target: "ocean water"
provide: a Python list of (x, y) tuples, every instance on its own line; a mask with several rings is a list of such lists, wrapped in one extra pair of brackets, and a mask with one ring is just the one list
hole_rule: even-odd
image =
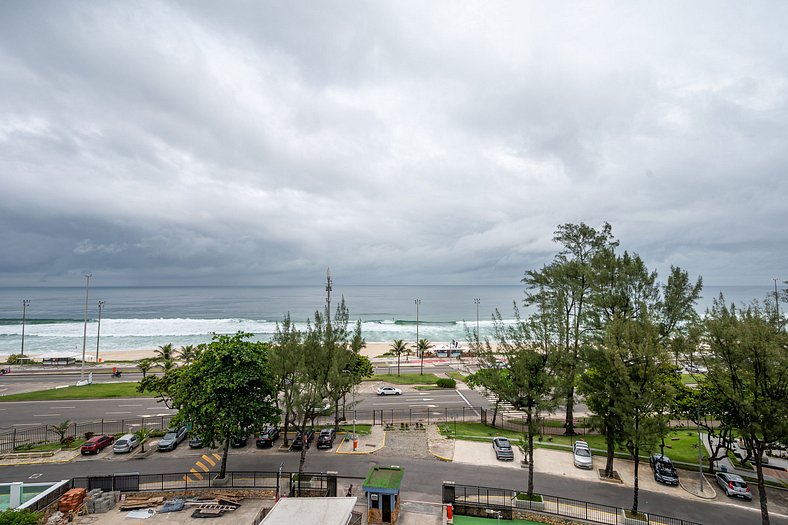
[[(326, 301), (324, 286), (257, 286), (246, 287), (91, 287), (89, 291), (86, 353), (91, 356), (96, 351), (98, 330), (98, 300), (104, 301), (100, 324), (100, 351), (110, 351), (154, 348), (167, 343), (177, 346), (211, 341), (211, 333), (231, 334), (239, 331), (252, 332), (259, 340), (269, 340), (275, 332), (277, 323), (289, 312), (293, 320), (302, 327), (315, 311), (323, 309)], [(338, 286), (334, 284), (332, 295), (332, 313), (341, 297), (346, 300), (352, 321), (361, 320), (363, 335), (368, 342), (390, 342), (397, 338), (412, 342), (416, 340), (417, 298), (421, 301), (418, 307), (418, 336), (434, 342), (465, 341), (465, 328), (476, 329), (477, 307), (473, 299), (479, 298), (478, 315), (481, 337), (492, 334), (492, 314), (497, 308), (504, 319), (511, 319), (515, 300), (520, 305), (524, 294), (523, 286)], [(83, 338), (85, 306), (85, 287), (44, 287), (16, 288), (0, 288), (0, 354), (20, 353), (22, 338), (22, 299), (30, 300), (25, 317), (25, 355), (81, 354)], [(766, 297), (774, 288), (767, 286), (705, 287), (698, 310), (702, 313), (722, 291), (728, 302), (742, 303)]]

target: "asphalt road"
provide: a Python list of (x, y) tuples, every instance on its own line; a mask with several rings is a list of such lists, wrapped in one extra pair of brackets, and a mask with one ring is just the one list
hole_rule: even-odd
[[(0, 396), (73, 385), (82, 377), (79, 370), (72, 371), (52, 371), (48, 373), (38, 372), (13, 372), (0, 377)], [(141, 373), (123, 372), (121, 378), (114, 378), (107, 370), (100, 371), (86, 370), (84, 376), (86, 380), (90, 372), (93, 371), (93, 383), (112, 383), (134, 381), (138, 381), (143, 378)]]
[[(321, 451), (311, 449), (307, 454), (306, 470), (313, 472), (337, 471), (342, 476), (365, 476), (370, 466), (395, 464), (404, 467), (405, 471), (402, 487), (403, 499), (412, 501), (440, 502), (442, 481), (523, 490), (527, 484), (526, 472), (522, 470), (448, 463), (432, 459), (370, 455), (357, 456), (333, 454), (333, 450)], [(155, 453), (146, 459), (137, 460), (111, 454), (107, 449), (97, 456), (84, 457), (66, 464), (50, 464), (24, 465), (0, 468), (0, 481), (53, 480), (66, 479), (77, 476), (100, 475), (121, 472), (138, 472), (150, 474), (188, 472), (203, 451), (191, 451), (183, 445), (171, 453)], [(757, 498), (752, 502), (736, 502), (725, 499), (712, 501), (690, 500), (666, 494), (640, 490), (640, 508), (644, 511), (691, 520), (700, 523), (760, 523)], [(625, 507), (632, 506), (632, 488), (547, 474), (535, 473), (535, 485), (539, 492), (581, 500)], [(284, 461), (284, 472), (298, 470), (299, 453), (281, 452), (275, 449), (259, 450), (252, 447), (244, 449), (232, 449), (228, 458), (228, 470), (253, 470), (275, 472)], [(772, 515), (772, 523), (788, 525), (788, 516)], [(769, 499), (779, 500), (781, 495), (770, 492)]]
[(85, 422), (102, 420), (115, 420), (170, 415), (177, 412), (150, 398), (125, 398), (117, 399), (75, 400), (51, 401), (7, 402), (0, 403), (0, 419), (3, 423), (2, 427), (14, 426), (18, 428), (47, 424), (57, 424), (67, 419), (76, 422)]

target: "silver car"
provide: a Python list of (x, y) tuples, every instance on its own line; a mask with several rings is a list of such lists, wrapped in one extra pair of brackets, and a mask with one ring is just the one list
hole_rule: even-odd
[(113, 449), (114, 453), (128, 453), (132, 451), (136, 447), (140, 444), (139, 438), (133, 434), (126, 434), (121, 437), (114, 442)]
[(734, 496), (752, 500), (752, 494), (746, 481), (738, 475), (725, 472), (718, 472), (715, 476), (717, 483), (724, 491), (727, 496)]
[(593, 457), (589, 445), (584, 441), (576, 441), (573, 446), (573, 450), (574, 466), (578, 468), (589, 469), (593, 469)]

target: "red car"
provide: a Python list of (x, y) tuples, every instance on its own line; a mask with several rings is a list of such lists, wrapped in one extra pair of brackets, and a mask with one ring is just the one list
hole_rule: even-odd
[(96, 454), (106, 447), (112, 444), (114, 440), (113, 436), (109, 435), (101, 435), (99, 436), (95, 436), (87, 440), (82, 446), (80, 450), (82, 455), (91, 454)]

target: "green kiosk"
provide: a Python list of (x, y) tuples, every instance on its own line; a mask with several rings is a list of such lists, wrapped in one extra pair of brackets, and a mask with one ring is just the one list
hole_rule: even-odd
[(397, 524), (400, 505), (399, 495), (401, 482), (405, 470), (398, 466), (383, 467), (377, 466), (370, 469), (363, 484), (363, 490), (366, 494), (368, 509), (368, 524)]

